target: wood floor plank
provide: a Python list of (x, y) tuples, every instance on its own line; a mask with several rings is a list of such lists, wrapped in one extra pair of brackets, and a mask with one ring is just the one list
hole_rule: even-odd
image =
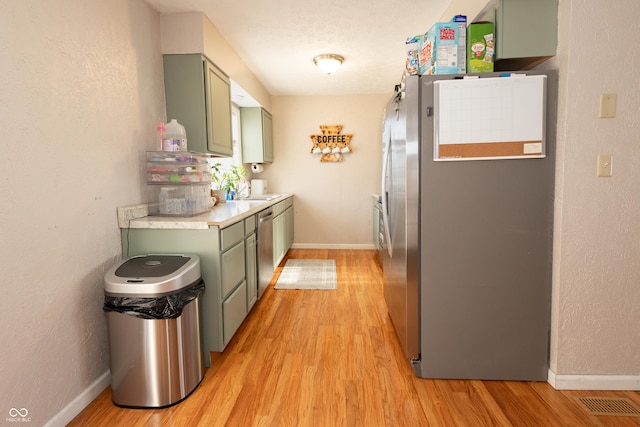
[(529, 383), (530, 389), (543, 401), (551, 408), (565, 408), (565, 411), (571, 415), (564, 418), (564, 426), (569, 427), (580, 427), (585, 425), (604, 426), (606, 425), (599, 423), (595, 417), (591, 419), (588, 413), (575, 402), (571, 398), (565, 391), (559, 392), (551, 387), (548, 383), (541, 382), (537, 383)]
[(448, 396), (446, 401), (453, 402), (451, 412), (454, 417), (456, 425), (460, 425), (465, 422), (474, 425), (509, 426), (512, 424), (497, 404), (487, 388), (481, 381), (470, 380), (438, 380), (438, 387)]
[(420, 379), (415, 376), (399, 345), (384, 302), (381, 271), (375, 251), (357, 250), (295, 249), (289, 251), (287, 258), (335, 259), (339, 289), (318, 291), (300, 290), (276, 290), (272, 287), (286, 260), (278, 266), (272, 282), (224, 351), (216, 354), (200, 386), (183, 402), (166, 409), (123, 409), (112, 404), (109, 387), (71, 422), (69, 426), (218, 426), (351, 427), (406, 426), (415, 427), (496, 426), (501, 427), (540, 426), (613, 427), (640, 426), (640, 417), (591, 416), (574, 401), (575, 396), (627, 397), (640, 405), (640, 392), (613, 392), (557, 391), (547, 383), (461, 380)]

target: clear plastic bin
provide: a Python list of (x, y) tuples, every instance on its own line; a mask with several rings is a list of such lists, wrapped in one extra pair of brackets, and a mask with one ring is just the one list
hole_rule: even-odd
[(148, 186), (150, 195), (149, 212), (150, 215), (164, 216), (193, 216), (210, 210), (213, 205), (210, 190), (212, 186), (208, 183), (202, 184), (178, 185)]
[(210, 192), (211, 186), (211, 169), (208, 161), (209, 155), (192, 152), (148, 151), (146, 155), (146, 174), (149, 196), (149, 214), (161, 216), (191, 216), (206, 212), (213, 206)]
[(208, 156), (203, 154), (191, 152), (160, 152), (154, 151), (152, 152), (147, 152), (146, 171), (146, 175), (147, 183), (152, 185), (157, 184), (174, 184), (211, 183), (211, 169), (208, 162)]

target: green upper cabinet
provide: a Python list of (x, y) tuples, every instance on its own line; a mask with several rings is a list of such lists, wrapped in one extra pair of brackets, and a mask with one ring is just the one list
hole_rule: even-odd
[(496, 50), (495, 55), (495, 71), (527, 70), (556, 55), (557, 47), (558, 7), (558, 0), (496, 0), (485, 15), (479, 17), (478, 21), (492, 21), (495, 25)]
[(272, 115), (262, 108), (258, 107), (241, 107), (242, 155), (243, 163), (273, 163), (273, 142)]
[(171, 54), (163, 56), (167, 120), (175, 119), (185, 127), (189, 150), (202, 153), (209, 153), (221, 156), (233, 156), (233, 149), (231, 123), (231, 94), (229, 78), (203, 55), (199, 54)]

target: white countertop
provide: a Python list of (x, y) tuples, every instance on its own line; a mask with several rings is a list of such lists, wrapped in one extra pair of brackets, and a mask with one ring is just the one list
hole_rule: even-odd
[(176, 229), (207, 229), (211, 226), (222, 228), (226, 227), (294, 195), (283, 193), (278, 197), (268, 200), (236, 200), (218, 204), (209, 211), (195, 216), (185, 217), (148, 216), (148, 205), (137, 205), (118, 208), (118, 222), (120, 228)]

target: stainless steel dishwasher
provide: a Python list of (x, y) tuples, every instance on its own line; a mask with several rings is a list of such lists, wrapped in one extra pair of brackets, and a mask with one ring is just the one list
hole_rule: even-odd
[(270, 207), (263, 210), (258, 213), (258, 240), (257, 244), (258, 250), (258, 298), (261, 298), (268, 285), (271, 280), (274, 273), (273, 246), (273, 209)]

